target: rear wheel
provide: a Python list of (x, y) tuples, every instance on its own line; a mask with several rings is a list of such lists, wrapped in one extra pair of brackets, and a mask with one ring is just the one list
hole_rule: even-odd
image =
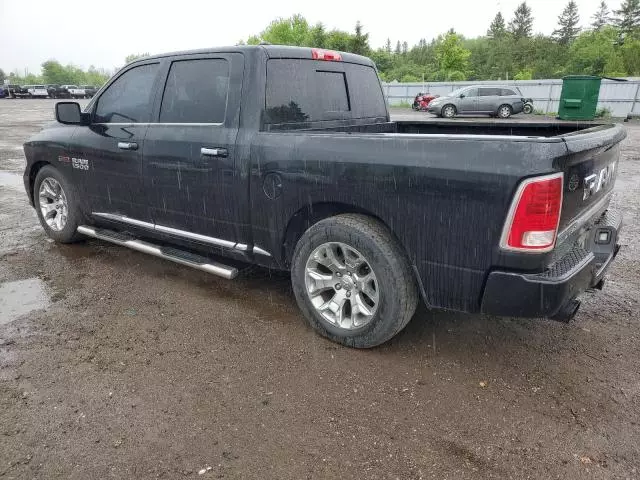
[(376, 346), (390, 339), (405, 327), (415, 312), (418, 297), (416, 284), (407, 256), (387, 228), (379, 222), (367, 216), (355, 214), (345, 214), (322, 220), (306, 231), (296, 246), (292, 263), (292, 285), (298, 304), (311, 326), (322, 335), (336, 342), (355, 348), (367, 348)]
[(75, 190), (58, 170), (49, 165), (44, 167), (38, 172), (34, 184), (34, 202), (39, 220), (47, 235), (55, 241), (61, 243), (70, 243), (82, 238), (77, 232), (82, 216), (79, 209), (78, 198)]
[(447, 105), (442, 108), (442, 116), (446, 118), (451, 118), (455, 117), (456, 113), (456, 109), (454, 105)]
[(500, 118), (504, 119), (509, 118), (512, 114), (512, 109), (510, 105), (501, 105), (498, 109), (497, 116)]

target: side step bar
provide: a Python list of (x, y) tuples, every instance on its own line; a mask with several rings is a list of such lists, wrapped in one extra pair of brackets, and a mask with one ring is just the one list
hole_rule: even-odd
[(208, 258), (173, 248), (159, 246), (148, 242), (136, 239), (128, 235), (113, 231), (86, 226), (79, 226), (77, 230), (80, 234), (109, 242), (158, 257), (183, 265), (228, 279), (232, 279), (236, 277), (238, 273), (237, 268), (224, 265), (219, 263), (213, 262)]

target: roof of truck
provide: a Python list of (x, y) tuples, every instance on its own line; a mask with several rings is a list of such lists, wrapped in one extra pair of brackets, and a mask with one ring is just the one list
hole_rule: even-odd
[[(311, 47), (305, 47), (278, 45), (271, 45), (261, 44), (259, 45), (241, 45), (221, 47), (215, 47), (183, 51), (170, 52), (137, 59), (130, 63), (145, 61), (151, 59), (158, 59), (170, 56), (192, 55), (218, 53), (248, 52), (260, 49), (266, 52), (269, 58), (312, 59), (312, 50), (329, 50), (327, 49), (315, 49)], [(346, 52), (339, 52), (343, 62), (360, 64), (370, 66), (374, 66), (374, 64), (368, 57)]]

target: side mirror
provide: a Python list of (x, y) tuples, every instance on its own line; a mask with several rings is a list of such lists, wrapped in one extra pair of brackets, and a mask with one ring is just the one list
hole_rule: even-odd
[(73, 125), (84, 125), (88, 124), (88, 115), (81, 112), (80, 105), (76, 102), (58, 102), (55, 106), (56, 119), (59, 123)]
[(460, 94), (460, 97), (458, 98), (462, 98), (460, 99), (465, 98), (465, 94)]

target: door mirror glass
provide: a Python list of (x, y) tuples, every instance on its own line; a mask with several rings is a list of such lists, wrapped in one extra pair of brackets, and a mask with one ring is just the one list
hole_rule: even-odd
[(460, 96), (458, 97), (462, 98), (460, 99), (465, 98), (465, 94), (460, 94)]
[(56, 120), (60, 123), (64, 124), (79, 125), (83, 124), (83, 115), (81, 111), (80, 106), (77, 102), (60, 102), (55, 105)]

